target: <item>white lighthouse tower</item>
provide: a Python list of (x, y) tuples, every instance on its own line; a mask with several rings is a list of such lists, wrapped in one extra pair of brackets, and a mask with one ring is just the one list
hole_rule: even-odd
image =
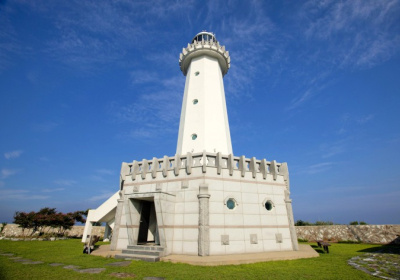
[(170, 255), (188, 255), (209, 256), (282, 251), (297, 251), (298, 247), (290, 196), (290, 184), (287, 164), (253, 157), (237, 156), (233, 155), (224, 90), (223, 77), (228, 72), (230, 65), (229, 53), (219, 43), (212, 32), (199, 32), (182, 52), (179, 59), (180, 68), (186, 78), (176, 155), (122, 163), (119, 190), (108, 200), (95, 210), (90, 209), (82, 241), (86, 242), (90, 240), (93, 222), (106, 222), (107, 226), (106, 236), (109, 237), (112, 228), (111, 250), (123, 250), (116, 258), (157, 261)]
[(177, 148), (177, 154), (185, 154), (188, 152), (220, 152), (224, 154), (232, 154), (232, 148), (224, 90), (223, 77), (228, 71), (230, 64), (229, 52), (220, 46), (213, 33), (203, 31), (197, 34), (187, 48), (182, 49), (179, 62), (181, 71), (186, 76), (186, 80), (181, 115)]

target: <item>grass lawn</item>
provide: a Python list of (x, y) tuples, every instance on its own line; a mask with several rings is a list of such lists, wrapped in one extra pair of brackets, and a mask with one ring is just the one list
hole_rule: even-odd
[[(0, 256), (0, 279), (118, 279), (108, 274), (115, 272), (123, 272), (135, 274), (135, 279), (141, 279), (145, 277), (163, 277), (167, 279), (311, 279), (377, 279), (348, 265), (347, 260), (357, 255), (375, 250), (382, 247), (378, 245), (356, 244), (332, 244), (329, 255), (316, 248), (315, 243), (309, 243), (321, 254), (318, 258), (283, 261), (277, 261), (240, 265), (234, 265), (211, 267), (194, 266), (185, 264), (177, 264), (161, 262), (155, 263), (149, 263), (141, 261), (132, 261), (131, 265), (126, 267), (109, 267), (105, 264), (121, 260), (110, 259), (82, 254), (82, 243), (76, 239), (52, 241), (18, 241), (0, 240), (0, 253), (12, 253), (16, 256), (35, 261), (43, 261), (43, 264), (29, 265), (15, 262), (6, 256)], [(99, 268), (104, 267), (107, 269), (99, 274), (87, 274), (65, 269), (61, 266), (57, 267), (48, 266), (55, 262), (67, 265), (76, 265), (82, 268)]]

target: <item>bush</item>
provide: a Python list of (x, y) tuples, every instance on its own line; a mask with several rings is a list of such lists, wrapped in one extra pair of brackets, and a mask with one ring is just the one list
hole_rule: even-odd
[(309, 242), (307, 241), (309, 240), (305, 239), (298, 238), (298, 242)]
[(306, 221), (301, 220), (297, 220), (295, 224), (295, 226), (311, 226), (312, 224)]
[(357, 222), (359, 221), (353, 221), (348, 224), (350, 225), (367, 225), (369, 224), (363, 221)]
[(328, 225), (334, 225), (334, 223), (330, 221), (316, 221), (315, 225), (317, 226)]
[(297, 220), (295, 224), (295, 226), (315, 226), (330, 225), (334, 225), (334, 223), (330, 221), (316, 221), (316, 223), (312, 223), (305, 221), (301, 220)]

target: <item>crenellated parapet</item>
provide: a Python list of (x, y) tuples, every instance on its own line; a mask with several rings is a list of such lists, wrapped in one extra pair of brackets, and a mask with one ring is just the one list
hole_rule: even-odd
[(288, 187), (289, 183), (289, 176), (287, 163), (278, 163), (274, 160), (269, 162), (266, 159), (258, 160), (254, 157), (250, 158), (243, 156), (238, 157), (233, 155), (223, 155), (220, 153), (201, 152), (203, 153), (188, 153), (185, 155), (176, 155), (173, 157), (164, 156), (163, 158), (154, 158), (150, 160), (134, 161), (130, 163), (123, 162), (121, 169), (121, 180), (124, 180), (125, 176), (131, 176), (132, 180), (136, 180), (138, 174), (144, 180), (148, 178), (147, 174), (151, 174), (152, 179), (156, 178), (158, 173), (162, 173), (162, 177), (168, 177), (172, 170), (175, 177), (179, 176), (180, 170), (184, 169), (187, 175), (192, 174), (192, 168), (201, 168), (203, 173), (207, 173), (207, 167), (212, 167), (216, 168), (217, 174), (220, 175), (223, 169), (229, 170), (229, 175), (232, 176), (234, 172), (240, 171), (241, 178), (245, 176), (249, 171), (254, 179), (257, 174), (262, 174), (262, 178), (266, 181), (268, 173), (275, 181), (278, 176), (282, 176)]
[(221, 46), (218, 42), (212, 40), (208, 41), (209, 40), (204, 40), (200, 41), (195, 41), (191, 44), (189, 43), (187, 47), (182, 49), (182, 53), (180, 55), (179, 62), (180, 68), (184, 75), (186, 76), (190, 63), (193, 58), (201, 56), (206, 54), (207, 55), (218, 59), (221, 69), (223, 77), (227, 73), (230, 67), (230, 59), (229, 52), (225, 50), (225, 46)]

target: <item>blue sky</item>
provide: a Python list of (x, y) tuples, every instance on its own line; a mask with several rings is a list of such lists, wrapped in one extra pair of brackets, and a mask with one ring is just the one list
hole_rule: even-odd
[(231, 68), (224, 79), (234, 155), (288, 162), (295, 219), (312, 221), (329, 220), (339, 223), (362, 220), (372, 224), (400, 224), (400, 74), (400, 4), (398, 0), (364, 1), (132, 1), (0, 1), (0, 222), (11, 222), (15, 211), (36, 211), (43, 207), (54, 207), (63, 212), (95, 208), (117, 190), (121, 163), (175, 154), (185, 78), (178, 68), (179, 54), (195, 34), (203, 30), (212, 31), (231, 54)]

